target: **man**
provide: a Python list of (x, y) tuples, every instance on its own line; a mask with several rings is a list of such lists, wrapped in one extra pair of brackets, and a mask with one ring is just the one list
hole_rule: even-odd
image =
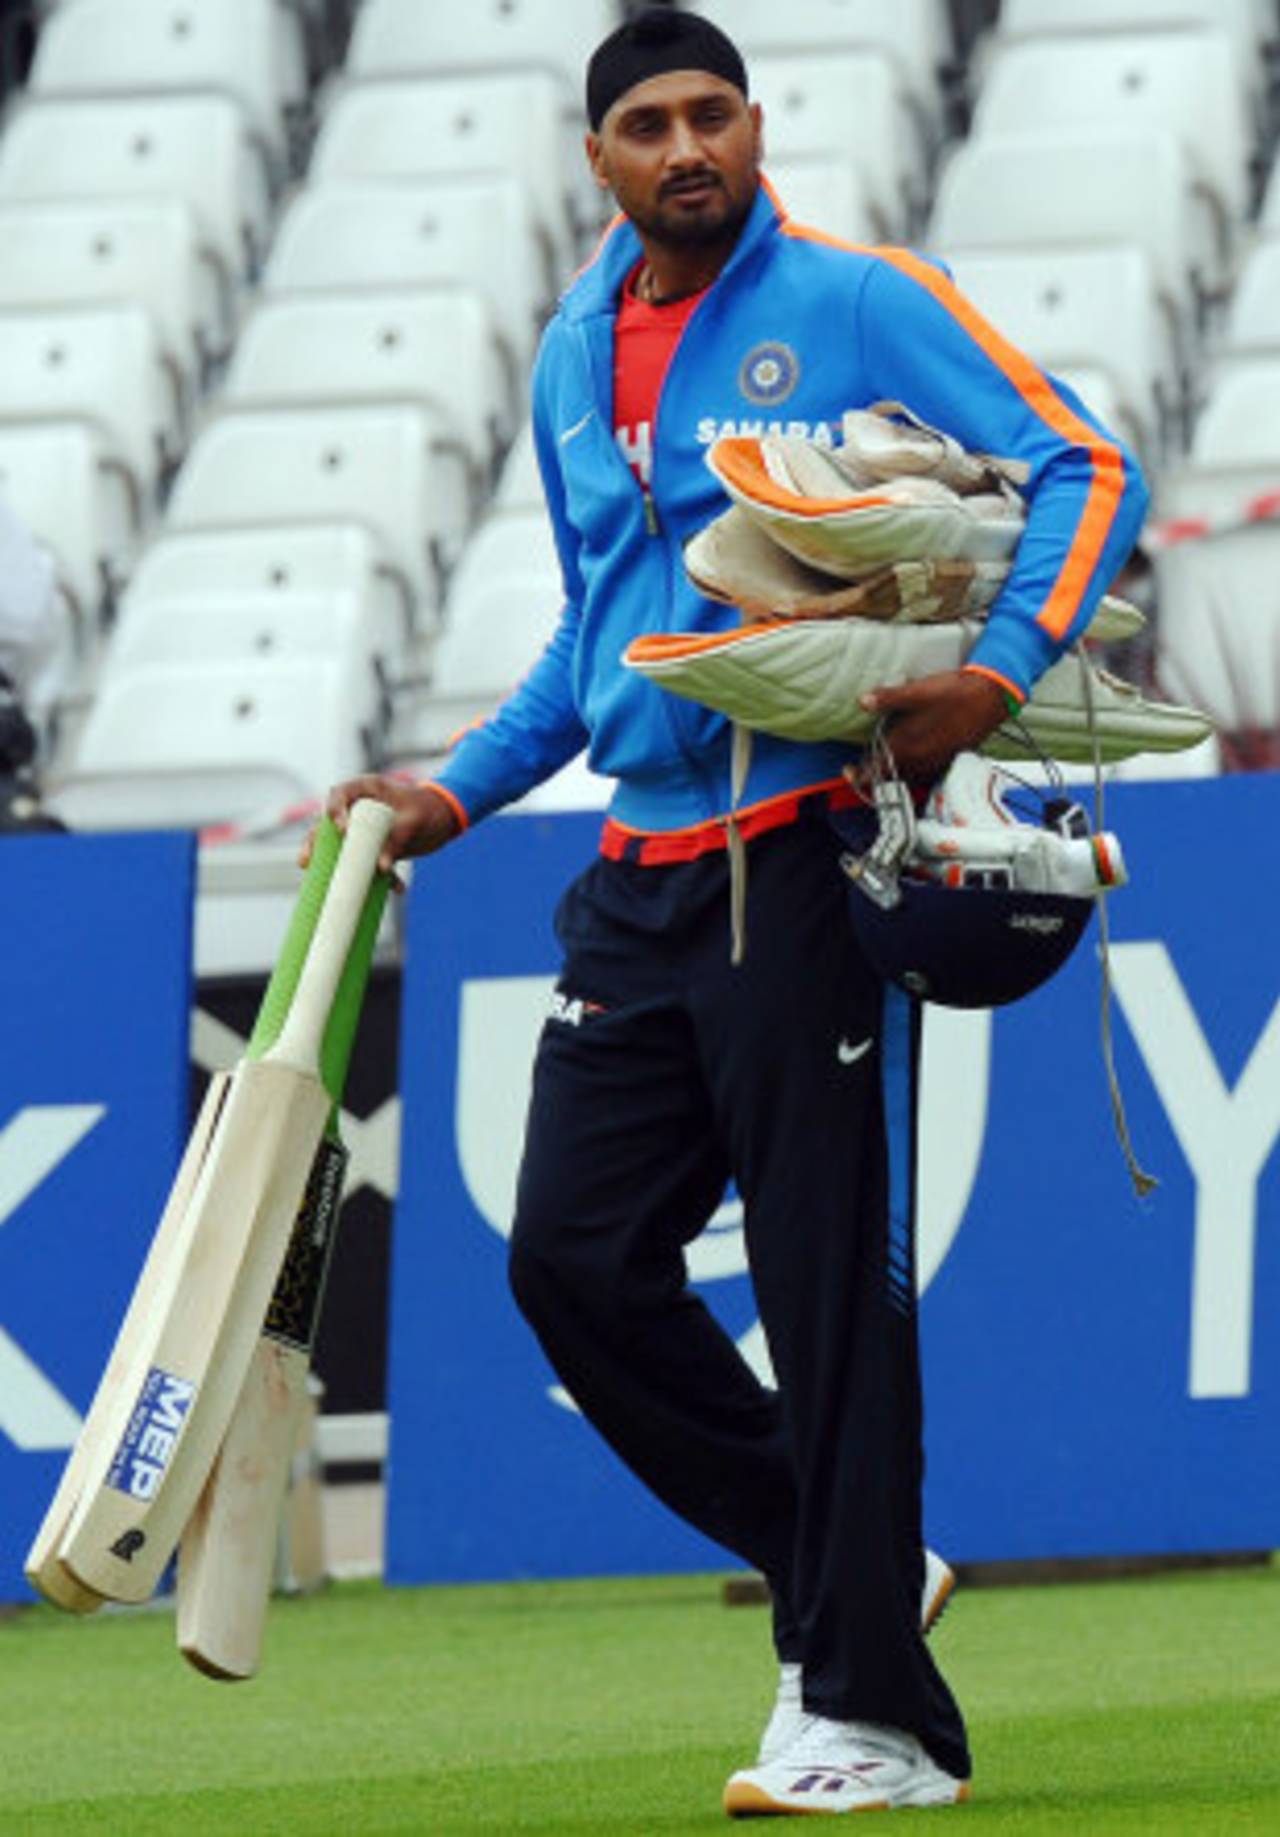
[[(760, 1757), (728, 1782), (724, 1805), (736, 1814), (952, 1803), (966, 1795), (970, 1761), (961, 1715), (921, 1636), (932, 1606), (921, 1531), (921, 1418), (912, 1251), (912, 1169), (919, 1017), (911, 998), (879, 982), (852, 944), (830, 813), (856, 803), (852, 749), (756, 737), (744, 796), (732, 798), (729, 724), (709, 711), (671, 699), (621, 666), (622, 651), (642, 630), (724, 630), (735, 614), (698, 596), (681, 568), (681, 545), (725, 508), (703, 448), (726, 424), (777, 420), (824, 437), (847, 409), (890, 397), (973, 448), (1021, 459), (1029, 470), (1027, 527), (1008, 583), (965, 667), (874, 695), (900, 772), (926, 784), (997, 726), (1081, 627), (1132, 543), (1145, 498), (1131, 459), (1076, 404), (979, 319), (938, 268), (904, 252), (852, 250), (788, 222), (759, 178), (762, 126), (737, 49), (709, 22), (657, 7), (621, 27), (598, 48), (587, 71), (588, 160), (621, 211), (546, 331), (533, 380), (535, 436), (564, 573), (566, 604), (556, 635), (523, 683), (492, 719), (463, 739), (432, 784), (410, 789), (373, 777), (337, 788), (329, 803), (338, 820), (358, 795), (379, 795), (397, 809), (386, 859), (431, 852), (589, 747), (592, 766), (618, 781), (597, 861), (568, 889), (557, 914), (564, 996), (540, 1043), (511, 1249), (514, 1294), (582, 1412), (663, 1501), (769, 1578), (782, 1683)], [(734, 1179), (742, 1195), (750, 1268), (779, 1388), (765, 1389), (687, 1286), (683, 1254)], [(745, 956), (730, 962), (728, 913), (739, 839), (747, 859)]]

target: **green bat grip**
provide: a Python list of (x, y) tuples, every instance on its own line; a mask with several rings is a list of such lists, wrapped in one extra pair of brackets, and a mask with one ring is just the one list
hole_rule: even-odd
[[(261, 1059), (277, 1041), (292, 1003), (341, 850), (342, 836), (333, 821), (325, 816), (317, 829), (312, 855), (292, 913), (288, 929), (261, 1004), (245, 1053), (250, 1060)], [(389, 876), (378, 875), (370, 886), (326, 1027), (321, 1055), (321, 1073), (325, 1088), (336, 1106), (340, 1102), (350, 1061), (356, 1029), (390, 881)]]
[(317, 829), (312, 853), (277, 960), (262, 1001), (245, 1053), (252, 1061), (263, 1057), (279, 1036), (291, 1004), (340, 851), (342, 835), (327, 816)]
[(390, 887), (390, 877), (380, 873), (370, 885), (339, 984), (325, 1032), (321, 1055), (322, 1076), (326, 1089), (336, 1105), (341, 1102), (378, 935)]

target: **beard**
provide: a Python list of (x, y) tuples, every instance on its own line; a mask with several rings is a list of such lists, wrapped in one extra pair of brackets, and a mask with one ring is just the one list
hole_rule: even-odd
[(617, 202), (641, 235), (659, 246), (683, 250), (729, 246), (737, 240), (754, 203), (756, 184), (743, 196), (735, 197), (717, 175), (708, 175), (707, 188), (694, 203), (682, 203), (681, 198), (688, 195), (688, 187), (675, 183), (666, 188), (653, 205), (637, 209), (633, 200), (618, 195)]

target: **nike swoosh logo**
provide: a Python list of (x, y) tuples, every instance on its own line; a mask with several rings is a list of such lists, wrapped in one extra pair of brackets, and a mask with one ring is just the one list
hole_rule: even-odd
[(838, 1045), (837, 1054), (840, 1063), (848, 1065), (855, 1063), (865, 1056), (870, 1050), (873, 1044), (873, 1039), (869, 1037), (855, 1045), (851, 1045), (846, 1038), (842, 1037)]
[(591, 408), (585, 413), (582, 418), (559, 436), (559, 444), (563, 447), (584, 430), (595, 414), (595, 409)]

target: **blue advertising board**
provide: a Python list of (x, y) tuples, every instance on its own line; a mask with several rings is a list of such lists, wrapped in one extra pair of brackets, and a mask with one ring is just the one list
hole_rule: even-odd
[(29, 1599), (21, 1567), (100, 1374), (162, 1208), (187, 1130), (195, 841), (191, 835), (6, 837), (0, 845), (0, 1017), (0, 1466), (0, 1600)]
[[(1263, 842), (1280, 828), (1280, 778), (1263, 776), (1112, 787), (1106, 819), (1123, 840), (1133, 884), (1110, 898), (1115, 1052), (1137, 1153), (1161, 1184), (1138, 1201), (1114, 1138), (1099, 1032), (1099, 964), (1090, 942), (1043, 991), (998, 1015), (930, 1010), (926, 1030), (920, 1196), (920, 1267), (927, 1406), (927, 1535), (955, 1561), (1267, 1548), (1280, 1542), (1280, 1175), (1273, 1152), (1280, 1129), (1280, 965), (1269, 918), (1280, 902), (1280, 867)], [(409, 902), (402, 1044), (403, 1159), (393, 1261), (388, 1579), (405, 1582), (725, 1567), (730, 1560), (652, 1501), (572, 1409), (506, 1291), (505, 1258), (531, 1056), (557, 970), (551, 917), (560, 889), (593, 855), (599, 816), (497, 818), (419, 870)], [(768, 1371), (731, 1194), (690, 1254), (690, 1275), (758, 1370)]]

